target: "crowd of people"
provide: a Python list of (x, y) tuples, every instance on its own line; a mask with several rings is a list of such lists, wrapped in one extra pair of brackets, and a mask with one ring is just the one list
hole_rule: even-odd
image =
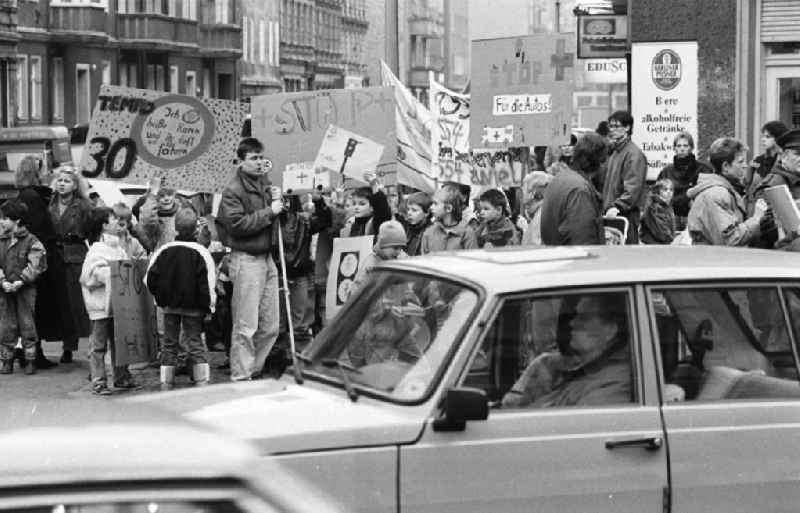
[[(444, 183), (433, 193), (406, 191), (393, 202), (380, 178), (366, 174), (369, 186), (290, 196), (271, 184), (273, 171), (268, 150), (258, 139), (244, 138), (237, 149), (238, 169), (224, 191), (215, 217), (207, 202), (191, 201), (154, 179), (132, 209), (122, 203), (106, 206), (91, 194), (79, 171), (67, 164), (47, 173), (33, 155), (24, 159), (17, 170), (18, 197), (0, 204), (0, 374), (13, 374), (16, 359), (27, 375), (57, 364), (44, 357), (42, 340), (62, 342), (61, 364), (71, 364), (80, 338), (88, 336), (92, 391), (100, 396), (139, 386), (124, 365), (113, 369), (113, 388), (106, 373), (106, 353), (115, 351), (110, 289), (110, 261), (148, 258), (145, 283), (158, 305), (159, 373), (162, 388), (169, 389), (183, 372), (198, 386), (210, 380), (208, 347), (224, 349), (231, 381), (241, 381), (282, 373), (287, 363), (286, 342), (290, 325), (296, 346), (301, 351), (325, 323), (325, 290), (334, 237), (373, 236), (374, 248), (353, 283), (356, 290), (377, 262), (441, 251), (521, 245), (589, 245), (606, 243), (604, 219), (624, 217), (628, 226), (625, 244), (710, 244), (785, 249), (800, 248), (795, 227), (780, 227), (764, 199), (765, 188), (787, 184), (794, 198), (800, 198), (800, 131), (790, 131), (779, 122), (768, 122), (762, 129), (764, 153), (748, 163), (746, 146), (732, 138), (718, 138), (707, 150), (708, 163), (697, 160), (693, 136), (683, 132), (674, 137), (674, 161), (648, 186), (646, 157), (631, 139), (633, 119), (627, 111), (617, 111), (594, 132), (575, 139), (571, 145), (557, 149), (547, 169), (529, 173), (522, 182), (522, 202), (498, 187), (478, 191), (465, 184)], [(281, 246), (289, 292), (288, 308), (280, 301), (281, 271), (277, 247)]]

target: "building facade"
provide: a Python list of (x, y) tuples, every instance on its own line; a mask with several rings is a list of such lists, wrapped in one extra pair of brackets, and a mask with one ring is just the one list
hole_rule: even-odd
[(469, 0), (445, 0), (444, 4), (445, 30), (444, 47), (445, 65), (444, 69), (445, 85), (452, 90), (460, 91), (465, 89), (469, 83), (470, 69), (471, 44), (469, 26)]
[(365, 60), (366, 55), (365, 50), (367, 32), (370, 28), (370, 24), (367, 18), (367, 0), (344, 0), (342, 12), (343, 42), (344, 84), (346, 88), (366, 86), (367, 72), (367, 66)]
[(20, 38), (16, 48), (14, 82), (16, 93), (13, 109), (13, 125), (63, 124), (69, 126), (88, 124), (101, 84), (110, 84), (227, 99), (239, 99), (239, 75), (237, 68), (242, 43), (238, 0), (26, 0), (18, 5), (18, 33)]
[(239, 66), (241, 75), (240, 88), (240, 96), (242, 100), (247, 101), (253, 96), (273, 93), (282, 91), (283, 85), (280, 75), (280, 36), (281, 32), (280, 17), (280, 4), (276, 1), (252, 0), (242, 0), (242, 16), (241, 20), (242, 34), (242, 56)]
[(14, 112), (13, 108), (16, 103), (16, 92), (15, 83), (17, 46), (19, 39), (17, 28), (17, 0), (0, 0), (0, 127), (6, 127), (13, 126)]

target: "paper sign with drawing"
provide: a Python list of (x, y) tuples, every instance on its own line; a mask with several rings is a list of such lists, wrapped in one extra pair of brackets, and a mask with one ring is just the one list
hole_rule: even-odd
[(332, 319), (349, 297), (353, 283), (367, 256), (372, 250), (374, 240), (372, 236), (365, 236), (361, 237), (339, 238), (334, 239), (326, 291), (326, 318)]
[(384, 146), (366, 137), (333, 125), (330, 125), (327, 130), (314, 163), (315, 172), (337, 172), (366, 183), (368, 180), (364, 178), (365, 173), (375, 173), (379, 162), (384, 151)]
[(82, 174), (88, 178), (115, 180), (144, 185), (156, 174), (163, 176), (165, 186), (200, 192), (221, 192), (235, 172), (233, 161), (240, 138), (245, 112), (245, 105), (232, 101), (193, 97), (162, 92), (105, 85), (101, 89), (93, 113), (81, 162)]

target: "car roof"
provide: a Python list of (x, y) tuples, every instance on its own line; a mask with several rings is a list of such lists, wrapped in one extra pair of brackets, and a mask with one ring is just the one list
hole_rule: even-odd
[(748, 279), (783, 279), (800, 278), (800, 255), (793, 252), (712, 246), (671, 246), (639, 245), (632, 246), (515, 247), (437, 253), (388, 263), (384, 267), (412, 269), (471, 281), (494, 293), (508, 293), (516, 291), (562, 287), (639, 283)]
[(140, 483), (144, 486), (163, 486), (165, 482), (240, 483), (242, 487), (269, 500), (276, 510), (285, 513), (337, 513), (341, 510), (337, 504), (275, 461), (261, 458), (253, 446), (171, 413), (146, 404), (116, 401), (11, 401), (4, 405), (4, 415), (0, 420), (0, 452), (3, 456), (0, 474), (0, 496), (8, 490), (47, 488), (55, 486), (73, 486), (77, 488), (108, 483)]

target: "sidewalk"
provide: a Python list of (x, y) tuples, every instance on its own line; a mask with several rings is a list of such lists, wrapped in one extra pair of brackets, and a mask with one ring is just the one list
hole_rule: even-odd
[[(92, 394), (89, 380), (88, 337), (80, 340), (78, 351), (73, 353), (73, 364), (59, 364), (51, 369), (38, 371), (36, 375), (28, 376), (15, 364), (13, 375), (0, 375), (0, 401), (9, 399), (20, 400), (36, 400), (66, 398), (78, 398), (95, 397), (98, 401), (135, 394), (159, 391), (159, 369), (147, 367), (143, 369), (131, 371), (135, 380), (142, 385), (142, 388), (134, 391), (118, 391), (110, 396), (99, 397)], [(208, 353), (211, 370), (211, 383), (229, 382), (229, 374), (227, 370), (220, 370), (215, 368), (224, 361), (225, 353), (212, 351)], [(49, 360), (58, 362), (61, 354), (61, 342), (44, 343), (44, 351)], [(175, 388), (183, 388), (191, 386), (189, 376), (177, 376)]]

